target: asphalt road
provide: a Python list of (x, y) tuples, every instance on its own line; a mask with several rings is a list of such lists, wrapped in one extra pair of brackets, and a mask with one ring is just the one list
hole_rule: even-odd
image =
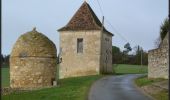
[(133, 80), (138, 77), (142, 75), (136, 74), (129, 74), (127, 75), (112, 76), (108, 76), (101, 79), (97, 81), (93, 84), (91, 88), (88, 96), (88, 100), (152, 100), (151, 98), (147, 96), (143, 93), (134, 85)]

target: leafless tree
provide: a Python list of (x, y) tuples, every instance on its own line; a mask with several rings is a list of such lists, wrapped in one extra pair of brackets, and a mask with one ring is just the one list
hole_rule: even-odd
[(161, 41), (160, 35), (155, 41), (154, 43), (155, 47), (155, 48), (159, 48), (160, 45), (162, 40)]

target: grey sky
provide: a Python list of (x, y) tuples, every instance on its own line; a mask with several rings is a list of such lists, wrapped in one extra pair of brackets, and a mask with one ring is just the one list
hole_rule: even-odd
[[(36, 26), (38, 31), (43, 33), (56, 44), (58, 50), (59, 46), (59, 35), (57, 30), (67, 24), (68, 22), (84, 1), (85, 0), (2, 0), (2, 54), (9, 54), (11, 51), (14, 44), (20, 35), (24, 33), (32, 30), (32, 28)], [(145, 50), (154, 49), (154, 43), (155, 39), (159, 36), (159, 32), (160, 26), (162, 22), (168, 15), (168, 0), (99, 0), (101, 4), (103, 12), (106, 18), (114, 27), (117, 31), (116, 31), (111, 28), (107, 22), (105, 22), (105, 27), (111, 32), (115, 34), (113, 38), (113, 45), (117, 46), (123, 49), (124, 44), (126, 43), (116, 32), (118, 31), (124, 37), (129, 41), (132, 47), (136, 45), (141, 45)], [(102, 15), (97, 4), (97, 0), (88, 0), (89, 5), (90, 5), (96, 14), (101, 21)]]

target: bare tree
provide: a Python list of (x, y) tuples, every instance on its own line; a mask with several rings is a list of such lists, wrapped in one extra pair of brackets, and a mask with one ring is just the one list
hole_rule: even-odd
[(154, 43), (155, 47), (155, 48), (159, 48), (160, 45), (162, 40), (160, 37), (160, 35), (155, 41)]

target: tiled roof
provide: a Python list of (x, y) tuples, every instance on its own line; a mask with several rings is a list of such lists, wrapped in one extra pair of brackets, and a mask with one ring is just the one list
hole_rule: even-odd
[[(59, 31), (75, 30), (101, 30), (102, 26), (102, 24), (93, 11), (87, 2), (84, 2), (72, 18), (67, 25), (58, 30)], [(114, 35), (108, 31), (104, 28), (104, 31), (112, 35)]]

